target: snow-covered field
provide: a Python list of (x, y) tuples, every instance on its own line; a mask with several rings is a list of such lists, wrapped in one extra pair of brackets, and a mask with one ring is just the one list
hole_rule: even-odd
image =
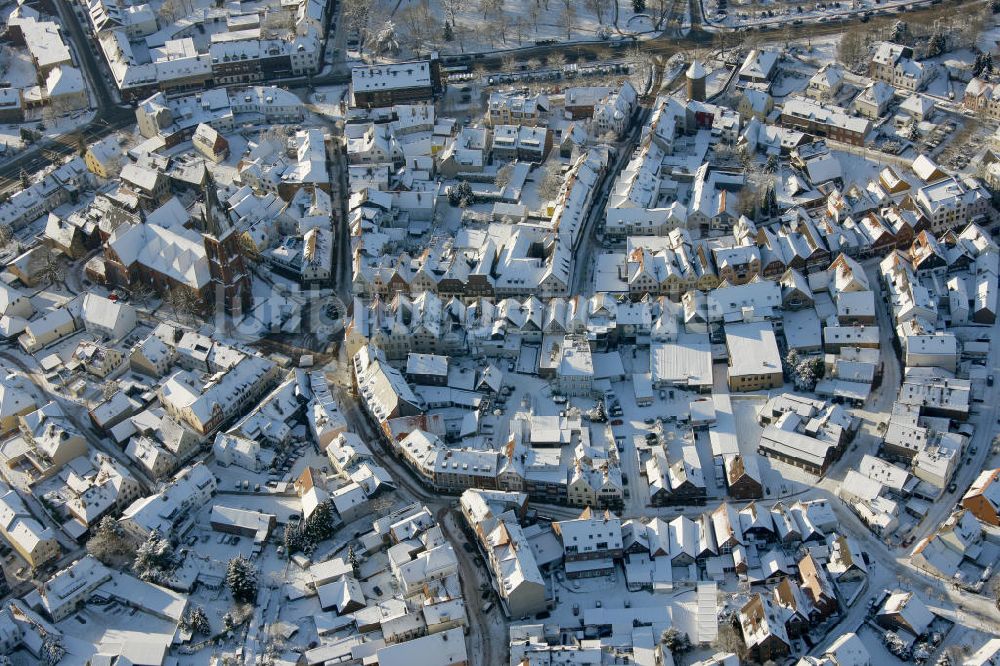
[[(508, 0), (474, 3), (457, 0), (379, 0), (372, 11), (371, 32), (397, 44), (400, 57), (435, 50), (448, 54), (484, 52), (530, 46), (542, 41), (575, 42), (610, 39), (616, 36), (645, 34), (668, 28), (668, 23), (681, 22), (687, 15), (687, 3), (676, 0), (664, 0), (664, 12), (636, 14), (630, 0), (590, 0), (586, 2), (574, 2), (570, 0)], [(365, 46), (366, 51), (373, 51), (371, 41), (381, 39), (376, 35)], [(446, 35), (444, 26), (447, 21), (451, 33)], [(391, 30), (383, 31), (387, 24), (391, 24)]]

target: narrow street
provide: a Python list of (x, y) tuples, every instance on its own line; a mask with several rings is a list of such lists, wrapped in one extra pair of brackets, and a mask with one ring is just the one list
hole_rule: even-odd
[[(991, 454), (993, 438), (998, 431), (998, 420), (1000, 413), (1000, 384), (992, 387), (986, 386), (982, 402), (973, 402), (971, 415), (968, 422), (973, 426), (974, 432), (959, 458), (957, 470), (952, 478), (952, 482), (957, 487), (954, 492), (945, 491), (937, 501), (931, 504), (930, 510), (911, 534), (915, 539), (906, 553), (911, 553), (923, 538), (932, 533), (943, 523), (975, 479), (986, 466), (987, 461)], [(988, 366), (991, 373), (1000, 373), (996, 339), (1000, 321), (989, 330), (992, 341), (988, 358)]]
[(621, 170), (629, 161), (641, 135), (642, 130), (651, 112), (651, 106), (641, 106), (634, 117), (626, 139), (618, 144), (617, 153), (602, 180), (598, 194), (592, 203), (585, 226), (581, 231), (581, 242), (575, 254), (569, 294), (589, 296), (593, 294), (593, 268), (596, 260), (595, 253), (598, 242), (597, 237), (598, 220), (604, 216), (610, 191)]
[[(508, 625), (497, 605), (489, 615), (483, 614), (480, 605), (479, 573), (473, 558), (464, 548), (465, 539), (461, 532), (449, 523), (449, 519), (455, 519), (452, 510), (458, 499), (431, 494), (411, 478), (413, 474), (405, 464), (398, 461), (384, 446), (382, 440), (373, 430), (368, 420), (362, 412), (357, 400), (341, 391), (338, 400), (343, 412), (354, 432), (359, 433), (368, 443), (379, 464), (389, 471), (402, 499), (408, 502), (416, 501), (425, 505), (434, 513), (439, 524), (452, 546), (458, 562), (461, 582), (471, 625), (468, 641), (480, 640), (482, 645), (470, 644), (470, 664), (486, 666), (503, 663), (506, 659), (505, 643), (492, 639), (493, 634), (500, 631), (505, 638)], [(495, 618), (500, 618), (500, 626), (494, 628)]]
[[(462, 546), (466, 541), (460, 530), (453, 523), (458, 520), (456, 513), (446, 506), (442, 506), (435, 514), (438, 523), (449, 540), (457, 556), (460, 572), (460, 579), (467, 612), (470, 618), (471, 628), (468, 639), (471, 643), (471, 654), (479, 657), (484, 665), (502, 664), (506, 659), (506, 622), (502, 617), (501, 608), (496, 603), (488, 615), (482, 612), (480, 591), (481, 573), (470, 559)], [(493, 619), (500, 616), (503, 634), (499, 636), (494, 636)], [(471, 663), (476, 663), (474, 656)]]
[(876, 454), (881, 440), (881, 435), (877, 429), (879, 424), (887, 421), (901, 384), (902, 370), (900, 359), (894, 352), (893, 342), (895, 337), (889, 305), (884, 301), (884, 287), (878, 273), (879, 257), (862, 262), (874, 294), (882, 365), (882, 377), (879, 386), (873, 390), (865, 406), (853, 412), (865, 421), (855, 440), (855, 444), (848, 448), (837, 462), (832, 464), (823, 479), (822, 485), (835, 493), (839, 484), (850, 469), (857, 469), (859, 463), (865, 454)]
[(331, 168), (334, 186), (334, 195), (331, 199), (338, 208), (334, 223), (334, 292), (348, 308), (351, 301), (352, 270), (349, 220), (348, 216), (349, 200), (349, 189), (347, 179), (347, 167), (345, 155), (340, 151), (343, 140), (343, 127), (340, 122), (333, 127), (335, 151), (332, 160)]

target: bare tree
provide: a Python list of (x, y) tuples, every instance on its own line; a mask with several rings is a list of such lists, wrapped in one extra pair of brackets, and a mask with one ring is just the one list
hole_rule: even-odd
[(498, 33), (504, 46), (507, 46), (507, 35), (511, 20), (509, 16), (501, 10), (493, 19), (494, 32)]
[(143, 306), (148, 306), (152, 301), (156, 295), (155, 291), (151, 287), (141, 281), (129, 286), (129, 290), (133, 301)]
[(347, 25), (349, 30), (356, 33), (360, 36), (365, 34), (369, 26), (371, 15), (372, 4), (371, 0), (345, 0), (343, 10)]
[(201, 312), (202, 306), (202, 302), (198, 295), (189, 288), (179, 286), (170, 289), (166, 295), (166, 300), (174, 314), (179, 319), (183, 318), (190, 319), (195, 317)]
[(182, 9), (178, 0), (164, 0), (157, 13), (160, 25), (164, 26), (172, 24), (182, 14)]
[(495, 16), (501, 12), (503, 8), (504, 0), (479, 0), (478, 6), (483, 15), (483, 20), (489, 20), (491, 16)]
[(595, 15), (599, 24), (604, 24), (604, 12), (606, 8), (606, 4), (607, 0), (586, 0), (585, 5), (588, 10), (592, 11)]
[(511, 55), (506, 55), (501, 58), (501, 71), (507, 73), (511, 73), (517, 71), (517, 62), (515, 58)]
[(649, 9), (652, 16), (655, 21), (655, 25), (658, 30), (662, 28), (666, 19), (670, 13), (673, 4), (672, 0), (651, 0), (647, 4), (647, 9)]
[(753, 219), (756, 219), (755, 211), (757, 208), (757, 196), (750, 187), (745, 187), (738, 192), (737, 207), (739, 213)]
[(486, 22), (479, 21), (471, 31), (476, 36), (476, 40), (481, 44), (487, 42), (489, 42), (491, 50), (496, 48), (496, 31)]
[(565, 67), (567, 61), (565, 55), (560, 52), (552, 52), (547, 57), (548, 66), (552, 69), (561, 70)]
[(513, 19), (512, 24), (516, 37), (519, 46), (522, 45), (525, 28), (525, 21), (520, 15), (516, 15)]
[(535, 4), (529, 6), (529, 18), (534, 32), (537, 37), (538, 29), (538, 20), (541, 14), (541, 10), (536, 0)]
[(0, 224), (0, 248), (6, 247), (10, 243), (13, 238), (13, 232), (12, 227), (8, 224)]
[(102, 399), (105, 401), (109, 400), (115, 396), (119, 391), (119, 387), (116, 382), (110, 381), (103, 385), (102, 390)]
[(633, 86), (640, 92), (645, 90), (652, 80), (653, 67), (651, 57), (637, 45), (627, 51), (626, 60), (630, 67), (630, 76)]
[(513, 163), (508, 163), (499, 168), (494, 179), (494, 183), (498, 188), (503, 189), (510, 183), (514, 168)]
[(567, 0), (564, 4), (563, 10), (560, 14), (560, 21), (561, 25), (566, 31), (566, 39), (568, 40), (572, 39), (572, 32), (575, 25), (576, 16), (574, 4)]
[(46, 250), (42, 254), (42, 263), (38, 270), (38, 277), (43, 281), (53, 286), (60, 284), (65, 286), (66, 272), (66, 267), (62, 264), (54, 253)]
[(712, 647), (719, 651), (729, 653), (736, 653), (741, 659), (745, 658), (746, 652), (745, 646), (731, 622), (720, 622), (716, 640), (712, 643)]
[(458, 31), (457, 17), (458, 13), (464, 11), (467, 6), (467, 0), (441, 0), (441, 5), (447, 13), (455, 30)]
[(456, 24), (453, 24), (453, 32), (456, 40), (458, 41), (461, 51), (464, 52), (467, 41), (473, 33), (473, 32), (468, 26), (463, 23)]
[(551, 201), (557, 197), (563, 185), (563, 179), (560, 165), (556, 161), (546, 166), (538, 187), (538, 195), (544, 200)]
[(6, 76), (11, 62), (11, 51), (6, 45), (0, 45), (0, 76)]
[(423, 45), (430, 40), (435, 26), (426, 0), (407, 7), (397, 12), (396, 16), (406, 38), (407, 45), (414, 51), (419, 51)]
[(868, 54), (868, 45), (870, 41), (870, 34), (863, 31), (853, 30), (844, 33), (838, 45), (837, 54), (838, 60), (848, 69), (856, 72), (863, 68)]

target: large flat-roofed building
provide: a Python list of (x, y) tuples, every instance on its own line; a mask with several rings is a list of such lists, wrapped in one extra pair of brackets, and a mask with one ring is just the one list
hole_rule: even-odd
[(651, 374), (654, 388), (675, 387), (688, 388), (702, 392), (709, 392), (712, 387), (712, 365), (711, 348), (708, 338), (703, 336), (685, 334), (680, 336), (676, 342), (653, 343), (651, 347)]
[(440, 76), (436, 56), (431, 59), (391, 64), (358, 66), (352, 69), (351, 92), (354, 107), (379, 107), (415, 101), (430, 100), (440, 84)]
[(728, 383), (731, 391), (753, 391), (780, 387), (783, 383), (782, 364), (773, 327), (770, 322), (754, 322), (726, 326), (726, 343), (729, 354)]
[(942, 368), (952, 373), (957, 371), (959, 355), (958, 344), (956, 337), (948, 332), (932, 335), (909, 335), (902, 340), (905, 353), (905, 363), (907, 367), (935, 367)]

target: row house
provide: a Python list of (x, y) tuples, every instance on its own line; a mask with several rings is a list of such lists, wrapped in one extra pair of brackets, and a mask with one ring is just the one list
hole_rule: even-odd
[(413, 431), (395, 445), (398, 452), (414, 472), (418, 474), (425, 485), (441, 492), (460, 493), (469, 488), (492, 490), (498, 489), (498, 473), (500, 465), (500, 454), (495, 451), (450, 448), (434, 434), (418, 429)]
[(487, 110), (484, 120), (487, 127), (497, 127), (501, 125), (516, 125), (534, 127), (538, 125), (551, 108), (547, 95), (537, 94), (530, 95), (508, 91), (491, 92), (488, 102)]
[(665, 237), (646, 238), (642, 237), (629, 237), (626, 251), (626, 262), (620, 269), (620, 277), (628, 282), (630, 294), (642, 294), (665, 295), (678, 302), (684, 294), (691, 290), (708, 291), (718, 286), (721, 280), (715, 269), (709, 248), (703, 243), (695, 243), (688, 232), (682, 229), (675, 229)]
[(552, 147), (553, 139), (551, 129), (526, 125), (508, 125), (496, 125), (493, 130), (492, 155), (494, 159), (506, 161), (518, 160), (536, 163), (540, 163), (544, 161)]
[(871, 128), (871, 124), (869, 120), (852, 116), (843, 108), (819, 103), (805, 98), (794, 98), (785, 102), (781, 115), (782, 124), (812, 135), (854, 145), (862, 145)]
[(377, 346), (391, 359), (403, 359), (410, 353), (454, 355), (466, 349), (466, 337), (464, 326), (466, 306), (454, 298), (446, 300), (429, 291), (423, 291), (413, 297), (397, 292), (391, 299), (385, 300), (378, 297), (366, 304), (359, 299), (355, 301), (354, 315), (345, 333), (346, 346), (352, 354), (369, 342)]

